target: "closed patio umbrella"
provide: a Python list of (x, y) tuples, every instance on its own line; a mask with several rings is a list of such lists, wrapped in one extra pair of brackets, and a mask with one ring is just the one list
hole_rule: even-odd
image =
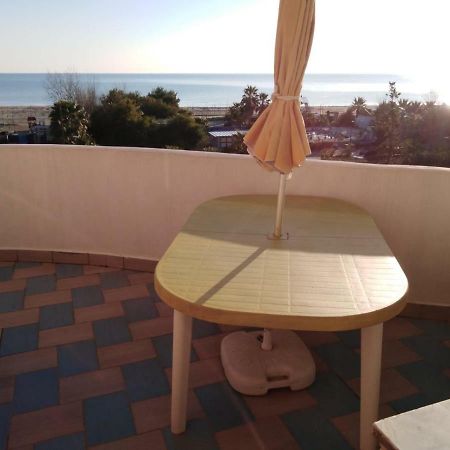
[(315, 18), (315, 0), (280, 0), (278, 21), (275, 50), (274, 73), (274, 91), (272, 95), (272, 102), (256, 121), (244, 138), (249, 153), (255, 157), (266, 169), (279, 171), (280, 176), (276, 218), (274, 232), (274, 238), (281, 238), (281, 221), (284, 204), (285, 188), (287, 178), (294, 168), (301, 165), (304, 161), (306, 156), (311, 153), (300, 108), (300, 91), (311, 48), (313, 38)]

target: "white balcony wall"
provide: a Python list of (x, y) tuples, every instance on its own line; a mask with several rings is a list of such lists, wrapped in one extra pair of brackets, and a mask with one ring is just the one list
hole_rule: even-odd
[[(0, 146), (0, 249), (51, 250), (105, 254), (154, 259), (159, 259), (192, 210), (205, 200), (224, 195), (256, 193), (276, 193), (279, 175), (267, 172), (248, 156), (170, 150), (61, 146)], [(332, 197), (349, 201), (362, 207), (371, 213), (406, 273), (410, 283), (409, 300), (417, 303), (450, 305), (450, 169), (403, 166), (388, 166), (309, 160), (303, 167), (295, 171), (293, 179), (288, 183), (288, 193)]]

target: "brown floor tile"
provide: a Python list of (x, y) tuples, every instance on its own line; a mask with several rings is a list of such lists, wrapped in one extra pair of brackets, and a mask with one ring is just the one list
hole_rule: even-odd
[(100, 366), (103, 368), (117, 366), (144, 360), (155, 357), (156, 356), (156, 352), (151, 341), (149, 340), (141, 340), (137, 341), (133, 341), (105, 347), (98, 348), (98, 354)]
[(134, 340), (135, 340), (164, 335), (172, 333), (173, 329), (173, 317), (159, 317), (154, 319), (142, 321), (131, 323), (129, 327), (131, 331)]
[(22, 250), (18, 250), (17, 254), (18, 256), (18, 261), (33, 262), (43, 262), (52, 263), (52, 252), (50, 251), (23, 250)]
[[(136, 430), (139, 434), (165, 427), (170, 425), (171, 400), (171, 396), (167, 395), (136, 402), (132, 404), (132, 411), (136, 427)], [(190, 389), (188, 396), (187, 418), (189, 419), (199, 418), (204, 416), (203, 411), (194, 393)]]
[(55, 263), (76, 264), (89, 264), (88, 254), (84, 253), (57, 252), (53, 252), (53, 260)]
[(23, 445), (30, 444), (69, 434), (80, 432), (84, 430), (83, 421), (82, 404), (80, 402), (65, 405), (52, 407), (24, 414), (13, 416), (11, 423), (9, 444), (12, 449)]
[(14, 393), (14, 390), (15, 378), (11, 376), (12, 377), (1, 378), (0, 381), (0, 404), (2, 403), (6, 403), (12, 401)]
[(334, 343), (339, 341), (337, 334), (330, 332), (321, 332), (303, 331), (299, 331), (298, 334), (304, 342), (308, 347), (314, 347), (326, 344)]
[(286, 387), (282, 389), (277, 389), (271, 390), (266, 396), (243, 396), (246, 403), (256, 418), (263, 417), (269, 417), (286, 413), (298, 409), (304, 409), (316, 406), (317, 402), (309, 393), (304, 390), (296, 391), (292, 391)]
[(92, 306), (80, 308), (76, 308), (74, 311), (75, 315), (75, 322), (78, 323), (97, 320), (110, 318), (123, 316), (124, 313), (121, 302), (116, 302), (114, 303), (108, 303)]
[(21, 353), (9, 356), (2, 357), (0, 360), (0, 377), (5, 377), (22, 373), (40, 370), (57, 366), (57, 355), (56, 348), (48, 348), (44, 349), (41, 349), (30, 352)]
[(110, 302), (119, 301), (137, 298), (146, 297), (149, 295), (148, 289), (145, 285), (141, 284), (142, 285), (125, 286), (125, 287), (110, 289), (103, 289), (103, 292), (106, 302)]
[(143, 259), (135, 258), (126, 258), (128, 257), (124, 258), (124, 268), (126, 269), (139, 271), (150, 272), (154, 272), (155, 269), (157, 264), (157, 261)]
[(60, 403), (62, 404), (82, 400), (91, 397), (98, 396), (118, 391), (125, 389), (125, 383), (120, 368), (112, 368), (104, 370), (99, 370), (68, 377), (60, 378)]
[[(332, 422), (351, 446), (356, 449), (359, 448), (359, 438), (360, 420), (360, 416), (359, 412), (348, 414), (348, 415), (336, 417), (331, 419)], [(389, 405), (385, 404), (381, 404), (379, 410), (379, 419), (382, 419), (397, 414)]]
[(82, 323), (69, 326), (40, 331), (39, 334), (39, 346), (40, 348), (77, 342), (94, 338), (92, 323)]
[(10, 267), (14, 265), (14, 262), (10, 261), (0, 261), (0, 267)]
[(399, 339), (410, 336), (418, 335), (424, 332), (421, 330), (408, 320), (408, 319), (400, 317), (395, 317), (395, 318), (384, 323), (383, 330), (383, 340), (387, 340), (387, 341)]
[(450, 348), (450, 340), (446, 340), (445, 342), (444, 340), (444, 345), (445, 345)]
[(31, 308), (57, 304), (66, 303), (72, 300), (71, 291), (69, 290), (60, 290), (62, 291), (57, 291), (40, 294), (28, 296), (26, 296), (24, 304), (25, 308)]
[(300, 450), (293, 437), (280, 419), (275, 416), (258, 419), (253, 422), (219, 432), (214, 435), (221, 450)]
[(224, 333), (201, 338), (192, 340), (192, 344), (196, 352), (200, 359), (204, 359), (215, 358), (220, 357), (220, 351), (222, 339), (228, 334)]
[[(19, 446), (21, 447), (17, 447), (13, 450), (34, 450), (34, 445), (30, 444), (31, 445)], [(9, 446), (8, 448), (10, 449), (13, 448)]]
[(89, 447), (89, 450), (166, 450), (165, 442), (161, 430), (157, 430), (152, 432), (144, 434), (134, 436), (124, 439), (105, 444), (100, 445), (93, 447)]
[(51, 275), (55, 273), (55, 265), (51, 263), (44, 263), (38, 266), (20, 269), (15, 270), (13, 275), (13, 279), (22, 279), (32, 277), (47, 275)]
[(65, 278), (57, 280), (57, 289), (60, 290), (66, 289), (70, 289), (87, 286), (100, 284), (100, 278), (98, 274), (92, 274), (90, 275), (81, 275), (81, 276)]
[(392, 340), (383, 342), (382, 361), (382, 369), (389, 368), (417, 361), (423, 358), (419, 355), (408, 347), (398, 340)]
[(117, 271), (117, 269), (112, 267), (106, 267), (91, 265), (87, 265), (83, 266), (83, 271), (85, 275), (96, 274), (104, 273), (108, 272)]
[(329, 368), (326, 362), (318, 355), (314, 349), (310, 349), (310, 351), (316, 366), (316, 371), (317, 373), (324, 372), (328, 372)]
[(21, 310), (8, 313), (4, 313), (0, 314), (0, 328), (6, 328), (16, 326), (24, 325), (39, 322), (39, 309), (35, 309)]
[(0, 293), (17, 291), (22, 290), (24, 290), (26, 286), (26, 280), (24, 279), (15, 279), (17, 280), (12, 280), (8, 281), (0, 282)]
[[(195, 361), (190, 364), (189, 379), (189, 387), (194, 388), (213, 383), (219, 382), (225, 380), (225, 376), (222, 365), (219, 358), (211, 358), (213, 359)], [(170, 383), (171, 383), (172, 372), (172, 368), (165, 369)]]
[[(418, 391), (417, 387), (410, 382), (405, 378), (396, 370), (392, 368), (382, 370), (381, 375), (380, 398), (380, 403), (386, 403), (417, 393)], [(360, 378), (355, 378), (346, 382), (359, 397), (360, 394)]]
[(153, 273), (143, 272), (138, 272), (140, 273), (136, 273), (128, 274), (128, 278), (131, 285), (137, 284), (141, 284), (152, 283), (154, 280), (154, 275)]
[(448, 377), (450, 377), (450, 368), (448, 368), (444, 370), (444, 374)]
[(169, 317), (173, 316), (173, 309), (169, 306), (162, 302), (155, 302), (155, 305), (157, 309), (160, 316), (163, 317)]
[(17, 252), (14, 250), (0, 250), (0, 261), (10, 262), (13, 261), (17, 261)]

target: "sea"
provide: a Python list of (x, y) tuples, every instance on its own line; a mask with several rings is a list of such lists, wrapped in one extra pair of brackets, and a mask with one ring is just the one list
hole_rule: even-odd
[[(244, 88), (248, 85), (256, 86), (260, 91), (269, 94), (273, 91), (273, 74), (117, 74), (98, 73), (94, 74), (77, 74), (81, 83), (94, 83), (99, 94), (103, 94), (114, 88), (146, 94), (158, 86), (178, 92), (181, 106), (214, 107), (229, 106), (240, 100)], [(303, 101), (313, 106), (348, 106), (356, 96), (363, 96), (369, 104), (377, 104), (385, 99), (389, 81), (395, 81), (404, 99), (424, 101), (437, 94), (428, 92), (408, 77), (391, 74), (305, 74), (302, 92)], [(51, 101), (45, 87), (48, 74), (42, 73), (0, 73), (0, 106), (31, 106), (50, 105)]]

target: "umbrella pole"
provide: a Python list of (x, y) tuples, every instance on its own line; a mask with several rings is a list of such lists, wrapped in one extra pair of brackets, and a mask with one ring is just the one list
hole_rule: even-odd
[(276, 239), (280, 239), (282, 234), (281, 229), (282, 231), (282, 217), (284, 208), (285, 200), (285, 195), (286, 183), (288, 176), (287, 174), (280, 174), (278, 193), (277, 202), (276, 217), (274, 230), (273, 237)]

